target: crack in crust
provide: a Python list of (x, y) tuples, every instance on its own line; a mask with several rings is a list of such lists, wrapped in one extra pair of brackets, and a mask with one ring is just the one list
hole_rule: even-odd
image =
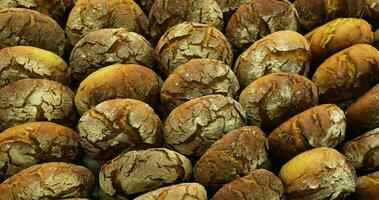
[(213, 144), (197, 162), (194, 168), (194, 177), (196, 181), (206, 186), (213, 186), (217, 187), (227, 183), (235, 179), (246, 175), (258, 168), (261, 168), (264, 163), (268, 160), (267, 140), (265, 135), (258, 127), (248, 126), (231, 131)]
[(58, 24), (54, 20), (47, 16), (35, 11), (27, 9), (19, 8), (9, 8), (5, 9), (0, 9), (0, 48), (23, 45), (28, 46), (32, 46), (47, 50), (52, 52), (60, 56), (62, 56), (64, 52), (65, 44), (65, 37), (64, 32)]
[(0, 135), (0, 177), (5, 178), (9, 177), (28, 167), (39, 163), (56, 161), (67, 162), (71, 162), (75, 160), (79, 154), (80, 149), (79, 138), (78, 134), (71, 129), (49, 122), (30, 122), (24, 124), (12, 127), (3, 131)]
[(135, 64), (117, 64), (109, 66), (100, 69), (90, 75), (82, 81), (76, 93), (75, 100), (76, 107), (81, 115), (83, 114), (92, 107), (104, 101), (112, 99), (123, 98), (127, 98), (139, 100), (147, 103), (153, 106), (159, 101), (160, 83), (159, 77), (151, 69)]
[(181, 105), (172, 111), (166, 120), (164, 127), (164, 137), (166, 145), (171, 147), (180, 153), (191, 156), (199, 157), (216, 141), (222, 137), (228, 132), (237, 128), (244, 126), (246, 123), (246, 114), (239, 103), (230, 97), (226, 97), (221, 95), (207, 95), (209, 96), (199, 97), (189, 101)]
[(239, 98), (239, 101), (246, 111), (251, 125), (261, 126), (263, 130), (271, 131), (282, 123), (286, 121), (293, 116), (318, 104), (318, 93), (316, 85), (309, 80), (307, 78), (294, 73), (275, 73), (273, 74), (269, 74), (254, 81), (243, 90)]
[(50, 162), (52, 163), (47, 163), (35, 165), (28, 168), (11, 177), (1, 184), (0, 187), (1, 196), (3, 200), (26, 199), (32, 200), (47, 199), (60, 199), (74, 197), (90, 197), (94, 183), (94, 177), (89, 170), (81, 166), (60, 162)]
[(201, 185), (197, 183), (184, 183), (180, 184), (164, 187), (144, 194), (139, 196), (133, 200), (162, 200), (160, 199), (169, 200), (207, 200), (207, 194), (205, 188)]
[(153, 190), (158, 188), (164, 186), (187, 180), (190, 178), (192, 171), (192, 166), (190, 161), (182, 155), (176, 152), (162, 148), (153, 148), (145, 150), (132, 151), (122, 154), (103, 165), (100, 171), (99, 180), (101, 189), (108, 195), (112, 197), (120, 196), (126, 198), (132, 195), (138, 194)]
[(89, 155), (97, 160), (108, 160), (113, 158), (124, 151), (139, 149), (144, 149), (161, 146), (162, 140), (161, 122), (159, 118), (151, 107), (144, 103), (136, 100), (128, 99), (120, 99), (116, 100), (111, 100), (103, 102), (94, 107), (84, 114), (81, 118), (78, 125), (78, 129), (80, 136), (80, 140), (83, 147)]
[(0, 89), (0, 121), (2, 122), (0, 125), (0, 131), (15, 125), (30, 121), (49, 121), (71, 127), (74, 125), (76, 118), (76, 111), (74, 107), (74, 93), (67, 87), (57, 82), (44, 79), (23, 79)]
[(259, 40), (242, 53), (238, 58), (233, 69), (243, 89), (256, 79), (271, 73), (290, 72), (306, 76), (309, 70), (311, 60), (310, 47), (306, 39), (301, 35), (292, 31), (278, 31)]
[(259, 39), (271, 33), (283, 30), (288, 30), (297, 31), (299, 27), (298, 22), (298, 16), (296, 11), (291, 2), (284, 0), (252, 0), (240, 6), (230, 19), (226, 28), (226, 36), (233, 45), (240, 49), (245, 49), (255, 42)]
[(77, 80), (81, 81), (90, 74), (103, 67), (114, 64), (139, 64), (153, 69), (154, 60), (153, 57), (153, 49), (148, 41), (140, 35), (133, 32), (129, 32), (123, 28), (117, 29), (104, 29), (92, 32), (86, 35), (77, 43), (72, 51), (70, 58), (70, 65), (73, 71), (73, 77)]
[(160, 65), (159, 64), (160, 69), (164, 74), (168, 75), (176, 68), (192, 59), (199, 58), (205, 58), (214, 59), (222, 61), (230, 66), (232, 64), (233, 56), (231, 46), (223, 34), (217, 29), (208, 25), (191, 22), (184, 22), (169, 29), (161, 38), (155, 48), (155, 58), (159, 61)]
[(196, 22), (209, 25), (215, 27), (220, 30), (224, 29), (223, 28), (223, 15), (221, 10), (219, 6), (215, 0), (199, 0), (195, 1), (189, 0), (182, 1), (170, 0), (156, 0), (153, 5), (150, 12), (149, 17), (149, 30), (150, 34), (153, 38), (158, 39), (171, 27), (186, 21)]
[(231, 182), (226, 184), (213, 196), (211, 200), (251, 200), (260, 199), (281, 200), (284, 195), (284, 189), (281, 180), (272, 173), (266, 170), (262, 169), (258, 169), (253, 171), (247, 175), (240, 178), (238, 178)]
[(238, 80), (232, 71), (229, 66), (218, 60), (206, 59), (193, 59), (188, 62), (180, 66), (176, 69), (173, 72), (165, 81), (161, 90), (161, 101), (165, 106), (168, 111), (172, 111), (176, 107), (192, 99), (203, 96), (214, 94), (219, 94), (231, 97), (235, 97), (239, 88)]
[(56, 81), (66, 85), (70, 85), (71, 81), (71, 71), (63, 59), (58, 56), (57, 55), (45, 50), (29, 46), (16, 46), (14, 47), (4, 48), (0, 50), (0, 88), (17, 81), (23, 79), (31, 78), (40, 79), (48, 79)]
[(76, 3), (69, 16), (67, 21), (66, 30), (67, 36), (70, 43), (73, 47), (82, 38), (87, 34), (87, 33), (105, 28), (124, 28), (128, 31), (135, 32), (141, 34), (147, 32), (148, 19), (138, 5), (132, 0), (81, 0)]

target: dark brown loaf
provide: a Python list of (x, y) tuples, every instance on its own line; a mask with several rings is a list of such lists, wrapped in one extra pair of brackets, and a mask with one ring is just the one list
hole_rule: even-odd
[(268, 138), (270, 153), (275, 156), (275, 159), (279, 159), (282, 161), (287, 161), (298, 154), (315, 147), (328, 147), (333, 148), (345, 139), (346, 121), (344, 113), (338, 106), (331, 104), (323, 104), (325, 105), (316, 106), (305, 111), (293, 117), (282, 124), (271, 133)]
[(377, 200), (379, 195), (379, 171), (364, 176), (358, 177), (356, 191), (354, 195), (358, 200)]
[(52, 52), (60, 56), (62, 56), (64, 52), (65, 44), (65, 36), (64, 32), (60, 26), (51, 18), (36, 11), (20, 8), (11, 8), (7, 9), (0, 9), (0, 49), (2, 48), (21, 45), (32, 46), (47, 50)]
[(201, 200), (207, 200), (207, 194), (205, 188), (201, 185), (197, 183), (184, 183), (180, 184), (164, 187), (150, 192), (139, 196), (133, 200), (153, 200), (157, 199), (172, 200), (188, 200), (192, 199)]
[(284, 196), (284, 189), (281, 180), (272, 173), (266, 170), (262, 169), (258, 169), (243, 177), (237, 179), (229, 183), (224, 185), (210, 200), (255, 200), (259, 199), (270, 200), (281, 200)]
[(379, 128), (370, 131), (350, 141), (346, 142), (343, 146), (343, 153), (352, 164), (357, 170), (370, 170), (379, 169)]
[(74, 104), (74, 93), (66, 86), (54, 81), (43, 79), (22, 79), (0, 89), (0, 131), (5, 129), (25, 122), (36, 121), (48, 121), (71, 127), (73, 127), (76, 122), (76, 112)]
[(73, 78), (80, 81), (93, 72), (103, 67), (114, 64), (139, 64), (153, 69), (154, 60), (153, 57), (153, 49), (148, 41), (140, 35), (133, 32), (129, 32), (123, 28), (117, 29), (103, 29), (86, 34), (75, 46), (71, 53), (70, 60), (70, 66), (73, 72)]
[(215, 94), (220, 94), (225, 96), (234, 97), (236, 96), (239, 89), (239, 84), (235, 75), (229, 66), (220, 61), (211, 59), (193, 59), (175, 69), (165, 81), (161, 90), (161, 101), (168, 111), (172, 111), (176, 107), (187, 101), (197, 97)]
[(305, 36), (310, 43), (312, 59), (315, 63), (322, 63), (325, 59), (338, 52), (353, 45), (358, 44), (373, 44), (374, 34), (371, 29), (371, 25), (362, 19), (350, 18), (338, 18), (319, 27), (307, 34)]
[(357, 98), (366, 92), (376, 84), (379, 82), (379, 51), (370, 45), (364, 44), (359, 44), (348, 48), (335, 54), (326, 60), (317, 69), (312, 80), (317, 86), (319, 90), (320, 103), (338, 103)]
[(159, 98), (160, 86), (160, 81), (158, 76), (150, 69), (140, 65), (134, 64), (117, 64), (109, 66), (100, 69), (91, 74), (81, 82), (76, 94), (75, 99), (76, 107), (81, 115), (92, 107), (104, 101), (119, 98), (127, 98), (139, 100), (155, 106)]
[(206, 152), (197, 162), (194, 168), (194, 177), (197, 182), (205, 186), (220, 186), (235, 179), (246, 175), (256, 169), (261, 167), (268, 159), (267, 139), (265, 135), (258, 127), (250, 126), (246, 126), (234, 130), (228, 133), (212, 145)]
[(27, 46), (16, 46), (4, 48), (0, 50), (0, 88), (4, 86), (22, 79), (31, 78), (48, 79), (56, 81), (66, 85), (70, 85), (71, 81), (71, 69), (67, 65), (65, 61), (57, 55), (51, 52), (41, 49), (35, 47)]
[(60, 125), (49, 122), (31, 122), (12, 127), (0, 133), (0, 177), (5, 178), (13, 175), (26, 168), (39, 163), (56, 161), (69, 162), (75, 161), (80, 152), (80, 148), (79, 137), (77, 133), (71, 129)]
[(286, 196), (289, 200), (322, 200), (326, 199), (331, 200), (341, 200), (355, 191), (356, 181), (356, 175), (353, 167), (342, 154), (335, 150), (330, 148), (316, 148), (302, 153), (298, 155), (285, 164), (280, 171), (279, 175), (284, 185)]
[(191, 22), (184, 22), (171, 28), (163, 35), (155, 48), (155, 58), (159, 61), (161, 73), (168, 75), (176, 68), (194, 58), (206, 58), (219, 60), (230, 66), (232, 64), (233, 56), (231, 47), (228, 41), (222, 33), (217, 29), (208, 25)]
[(0, 185), (0, 192), (2, 200), (26, 199), (30, 200), (51, 199), (55, 199), (75, 197), (90, 197), (94, 183), (94, 177), (89, 170), (81, 166), (60, 162), (52, 162), (32, 166), (11, 177), (1, 184)]
[(129, 31), (144, 34), (147, 30), (147, 26), (148, 22), (147, 18), (139, 6), (132, 0), (81, 0), (76, 3), (67, 20), (66, 29), (67, 36), (70, 43), (73, 47), (82, 38), (87, 34), (87, 33), (105, 28), (120, 28), (122, 27)]
[(246, 114), (240, 104), (230, 97), (226, 97), (221, 95), (207, 95), (209, 96), (199, 97), (189, 101), (179, 106), (173, 110), (165, 121), (164, 130), (164, 137), (166, 145), (173, 148), (178, 152), (185, 155), (199, 157), (216, 141), (222, 137), (228, 132), (245, 125), (246, 123)]
[(89, 155), (97, 160), (108, 160), (113, 158), (122, 152), (125, 151), (137, 149), (143, 149), (160, 146), (163, 139), (161, 127), (161, 122), (159, 118), (151, 107), (141, 101), (129, 99), (118, 99), (105, 101), (88, 110), (80, 119), (78, 125), (78, 129), (80, 136), (80, 141), (83, 147)]
[(187, 181), (190, 177), (192, 172), (191, 162), (184, 156), (176, 152), (162, 148), (153, 148), (148, 150), (131, 151), (120, 155), (102, 166), (99, 176), (100, 187), (105, 193), (113, 198), (121, 197), (128, 198), (129, 196), (146, 192), (168, 185), (183, 181)]
[(267, 36), (259, 40), (252, 45), (239, 56), (234, 66), (234, 70), (242, 88), (244, 88), (253, 81), (263, 76), (271, 73), (286, 72), (291, 72), (306, 76), (309, 70), (311, 58), (309, 45), (306, 39), (301, 35), (293, 31), (278, 31)]
[(198, 0), (194, 1), (190, 0), (184, 0), (180, 1), (172, 0), (155, 0), (149, 14), (149, 30), (150, 34), (153, 38), (158, 39), (171, 27), (186, 21), (196, 22), (209, 25), (217, 28), (221, 30), (223, 29), (223, 15), (221, 10), (219, 6), (215, 0)]
[(23, 1), (15, 0), (1, 0), (0, 3), (0, 8), (25, 8), (35, 10), (43, 14), (48, 15), (55, 19), (57, 21), (61, 23), (65, 22), (64, 16), (65, 18), (65, 12), (67, 12), (70, 7), (74, 4), (72, 0), (21, 0)]
[(271, 131), (282, 123), (286, 121), (293, 116), (318, 104), (318, 93), (317, 88), (314, 83), (313, 83), (305, 77), (292, 73), (274, 73), (262, 77), (254, 81), (243, 90), (239, 98), (239, 101), (247, 113), (250, 125), (255, 125), (260, 127), (264, 130)]
[(283, 30), (289, 30), (296, 31), (299, 29), (297, 12), (289, 0), (252, 0), (240, 6), (232, 16), (228, 22), (226, 29), (226, 36), (233, 45), (240, 49), (245, 49), (261, 38), (270, 34), (271, 33)]
[(379, 105), (379, 85), (377, 85), (371, 89), (366, 93), (357, 99), (345, 112), (348, 126), (348, 130), (356, 135), (366, 132), (379, 127), (379, 111), (378, 113)]

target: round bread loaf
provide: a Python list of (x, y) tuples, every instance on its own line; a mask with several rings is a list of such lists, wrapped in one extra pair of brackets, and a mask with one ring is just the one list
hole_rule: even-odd
[(183, 104), (174, 109), (167, 118), (164, 127), (164, 137), (166, 145), (174, 149), (181, 154), (190, 156), (199, 157), (216, 141), (222, 137), (228, 132), (245, 125), (246, 123), (246, 115), (241, 105), (232, 98), (219, 95), (207, 95), (209, 96), (198, 97)]
[(176, 107), (184, 103), (189, 100), (199, 97), (214, 94), (220, 94), (225, 96), (234, 97), (236, 96), (239, 89), (239, 84), (235, 75), (229, 66), (220, 61), (211, 59), (193, 59), (175, 69), (165, 81), (161, 90), (161, 101), (168, 111), (172, 111)]
[(196, 22), (209, 25), (217, 28), (221, 30), (223, 29), (223, 15), (221, 10), (219, 6), (215, 0), (196, 0), (198, 1), (186, 0), (179, 1), (173, 0), (155, 0), (149, 14), (149, 30), (150, 34), (153, 38), (158, 39), (171, 27), (186, 21)]
[(240, 50), (248, 48), (252, 44), (261, 38), (271, 33), (283, 30), (288, 30), (297, 31), (299, 27), (297, 13), (291, 2), (287, 0), (250, 0), (249, 2), (241, 5), (231, 17), (227, 24), (226, 31), (226, 36), (233, 45)]
[(30, 200), (51, 199), (57, 199), (75, 197), (90, 197), (94, 183), (94, 176), (89, 170), (81, 166), (60, 162), (52, 162), (35, 165), (23, 170), (17, 174), (11, 177), (4, 182), (0, 184), (0, 191), (2, 200), (26, 199)]
[(357, 198), (355, 199), (364, 200), (377, 200), (377, 199), (379, 195), (379, 171), (364, 176), (358, 177), (356, 191), (354, 195)]
[(76, 44), (71, 53), (70, 59), (70, 63), (73, 73), (73, 78), (80, 81), (93, 72), (103, 67), (114, 64), (139, 64), (153, 69), (154, 60), (153, 57), (153, 49), (150, 44), (145, 38), (138, 34), (133, 32), (129, 32), (123, 28), (119, 28), (117, 29), (103, 29), (91, 32), (87, 34)]
[(190, 199), (203, 200), (207, 200), (207, 194), (205, 188), (201, 185), (197, 183), (184, 183), (180, 184), (164, 187), (145, 194), (141, 195), (134, 199), (135, 200), (153, 200), (157, 199), (172, 200), (179, 200), (177, 199), (184, 200)]
[(246, 175), (256, 169), (261, 167), (268, 159), (267, 139), (265, 135), (258, 127), (250, 126), (246, 126), (234, 130), (228, 133), (212, 145), (202, 156), (197, 162), (194, 168), (194, 177), (197, 182), (205, 186), (220, 186), (235, 179)]
[(178, 153), (164, 148), (152, 148), (146, 150), (132, 151), (122, 154), (103, 165), (100, 171), (99, 180), (102, 191), (114, 199), (119, 197), (124, 198), (128, 198), (129, 196), (146, 192), (168, 185), (183, 181), (189, 180), (192, 172), (192, 166), (190, 160)]
[(262, 169), (257, 170), (253, 171), (247, 175), (230, 182), (230, 183), (224, 185), (211, 199), (212, 200), (254, 200), (259, 199), (280, 200), (284, 198), (284, 189), (281, 180), (272, 173), (266, 170)]
[(87, 34), (87, 33), (105, 28), (124, 28), (128, 31), (144, 34), (147, 30), (148, 21), (147, 18), (139, 6), (132, 0), (80, 0), (74, 6), (67, 20), (66, 28), (66, 32), (69, 42), (73, 47), (82, 38)]
[(343, 153), (352, 164), (357, 170), (372, 170), (379, 169), (379, 128), (370, 131), (350, 141), (346, 142), (343, 146)]
[(242, 88), (244, 88), (255, 80), (263, 76), (271, 73), (286, 72), (291, 72), (306, 76), (310, 67), (311, 58), (309, 45), (306, 39), (301, 35), (293, 31), (278, 31), (267, 36), (259, 40), (252, 45), (239, 56), (234, 66), (234, 70)]
[(32, 46), (47, 50), (52, 52), (62, 57), (65, 47), (65, 34), (61, 27), (51, 18), (47, 16), (36, 11), (20, 8), (6, 8), (4, 9), (0, 9), (0, 49), (7, 47), (22, 45), (27, 46)]
[(0, 50), (0, 88), (4, 86), (22, 79), (31, 78), (44, 79), (48, 79), (56, 81), (66, 85), (71, 85), (71, 70), (63, 59), (51, 52), (45, 50), (30, 46), (15, 46), (11, 47), (4, 48)]
[(87, 110), (100, 103), (107, 100), (119, 98), (127, 98), (139, 100), (147, 103), (151, 105), (155, 105), (159, 99), (160, 85), (159, 77), (150, 69), (140, 65), (132, 64), (117, 64), (109, 66), (100, 69), (91, 74), (81, 82), (76, 94), (75, 99), (76, 108), (81, 115), (85, 113)]
[(328, 147), (333, 148), (345, 139), (346, 121), (344, 113), (340, 108), (332, 104), (324, 104), (309, 109), (293, 117), (276, 128), (268, 137), (270, 153), (277, 159), (283, 161), (287, 161), (298, 154), (315, 147)]
[(159, 61), (161, 73), (168, 75), (176, 68), (194, 58), (206, 58), (219, 60), (230, 66), (233, 60), (233, 56), (231, 47), (228, 41), (222, 33), (217, 29), (208, 25), (191, 22), (184, 22), (169, 29), (160, 39), (155, 49), (155, 58)]
[(344, 156), (334, 149), (321, 147), (323, 148), (316, 148), (302, 153), (298, 155), (285, 164), (280, 171), (280, 177), (283, 182), (287, 198), (290, 200), (322, 200), (326, 199), (333, 200), (338, 200), (343, 199), (355, 191), (356, 181), (356, 176), (354, 168), (346, 159)]
[(0, 89), (0, 131), (13, 126), (27, 122), (34, 121), (49, 121), (63, 125), (73, 127), (76, 122), (76, 112), (74, 104), (74, 93), (66, 86), (54, 81), (43, 79), (22, 79)]
[(160, 146), (163, 139), (161, 127), (161, 122), (159, 118), (151, 107), (141, 101), (129, 99), (116, 99), (102, 102), (89, 110), (80, 118), (78, 125), (78, 129), (80, 136), (80, 142), (86, 153), (97, 160), (108, 160), (113, 158), (122, 152), (137, 149), (143, 149)]
[(317, 88), (314, 83), (313, 83), (305, 77), (292, 73), (274, 73), (262, 77), (254, 81), (243, 90), (239, 97), (239, 101), (247, 113), (250, 125), (258, 126), (265, 130), (271, 131), (282, 123), (286, 121), (293, 116), (318, 104), (318, 93)]

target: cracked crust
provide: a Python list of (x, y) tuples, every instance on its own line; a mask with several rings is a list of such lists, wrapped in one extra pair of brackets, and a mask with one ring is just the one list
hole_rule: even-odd
[(325, 105), (316, 106), (305, 111), (293, 117), (279, 126), (279, 127), (272, 131), (268, 138), (270, 153), (282, 161), (287, 161), (298, 154), (315, 147), (328, 147), (333, 148), (345, 139), (346, 121), (344, 113), (340, 108), (332, 104), (323, 104)]
[(56, 81), (61, 83), (65, 85), (71, 85), (71, 69), (67, 65), (65, 61), (54, 53), (41, 49), (35, 47), (27, 46), (15, 46), (13, 47), (4, 48), (0, 50), (0, 88), (22, 79), (32, 78), (39, 79), (48, 79)]
[(64, 52), (65, 44), (65, 36), (64, 32), (60, 26), (51, 18), (36, 11), (20, 8), (9, 8), (7, 9), (0, 9), (0, 49), (2, 48), (21, 45), (28, 46), (32, 46), (47, 50), (52, 52), (60, 56), (62, 56)]
[(57, 161), (64, 162), (73, 162), (78, 157), (80, 150), (79, 136), (76, 132), (69, 128), (49, 122), (31, 122), (12, 127), (3, 131), (0, 135), (0, 177), (5, 178), (9, 177), (30, 166), (41, 163)]
[(78, 124), (78, 129), (80, 136), (80, 141), (82, 146), (89, 155), (97, 160), (109, 160), (115, 157), (124, 151), (139, 149), (144, 149), (161, 146), (162, 138), (161, 121), (150, 106), (140, 101), (129, 99), (117, 99), (115, 100), (109, 100), (101, 103), (87, 111), (81, 118)]
[(195, 0), (197, 1), (187, 0), (180, 1), (172, 0), (155, 0), (153, 5), (149, 14), (149, 30), (150, 34), (153, 38), (158, 39), (170, 28), (176, 25), (186, 21), (196, 22), (209, 25), (217, 28), (222, 31), (223, 27), (223, 15), (221, 10), (219, 6), (215, 0)]
[(226, 36), (233, 45), (239, 49), (245, 49), (258, 40), (271, 33), (283, 30), (288, 30), (297, 31), (299, 27), (298, 22), (298, 16), (296, 11), (292, 4), (287, 0), (252, 0), (240, 6), (232, 16), (229, 21), (226, 28)]
[(168, 75), (176, 68), (192, 59), (199, 58), (205, 58), (214, 59), (222, 61), (228, 65), (231, 66), (233, 58), (232, 50), (228, 41), (222, 33), (217, 29), (211, 26), (193, 22), (184, 22), (169, 29), (161, 38), (155, 48), (155, 57), (159, 62), (160, 69), (164, 74)]
[(216, 0), (216, 1), (224, 14), (224, 16), (232, 15), (235, 11), (236, 10), (242, 5), (251, 1), (252, 0)]
[(166, 110), (171, 111), (176, 107), (192, 99), (203, 96), (214, 94), (219, 94), (233, 98), (236, 96), (239, 89), (239, 84), (235, 75), (229, 66), (220, 61), (211, 59), (193, 59), (175, 69), (165, 81), (161, 90), (161, 103), (165, 106)]
[(272, 173), (266, 170), (262, 169), (258, 169), (253, 171), (247, 175), (236, 179), (231, 182), (224, 185), (211, 199), (212, 200), (256, 200), (260, 199), (265, 200), (281, 200), (284, 196), (284, 190), (283, 185), (280, 179)]
[(285, 164), (280, 171), (279, 175), (284, 185), (286, 195), (289, 199), (298, 200), (321, 200), (325, 199), (332, 200), (340, 200), (344, 198), (355, 191), (356, 181), (356, 176), (354, 168), (346, 159), (344, 156), (334, 149), (322, 147), (324, 148), (316, 148), (305, 152), (298, 155)]
[(379, 171), (364, 176), (358, 177), (356, 191), (354, 195), (357, 199), (366, 200), (377, 200), (377, 199), (379, 195)]
[(7, 128), (27, 122), (36, 121), (48, 121), (71, 127), (76, 123), (76, 111), (74, 105), (74, 93), (66, 86), (54, 81), (43, 79), (22, 79), (0, 89), (0, 122), (1, 120), (0, 129), (1, 131)]
[(17, 174), (11, 177), (1, 184), (0, 185), (0, 191), (2, 200), (26, 199), (30, 200), (51, 199), (58, 199), (74, 197), (90, 197), (94, 183), (94, 177), (89, 170), (81, 166), (60, 162), (50, 162), (52, 163), (47, 163), (35, 165), (23, 170)]
[(365, 6), (363, 0), (320, 0), (316, 1), (312, 0), (297, 0), (293, 3), (298, 12), (299, 16), (299, 22), (301, 27), (306, 30), (310, 30), (331, 20), (341, 17), (350, 17), (359, 18), (364, 14)]
[(335, 54), (326, 60), (319, 66), (313, 76), (312, 80), (317, 86), (319, 90), (320, 103), (340, 103), (352, 99), (358, 98), (374, 86), (379, 82), (379, 51), (370, 45), (364, 44), (359, 44), (348, 48)]
[(207, 96), (199, 97), (189, 101), (179, 106), (173, 110), (165, 121), (164, 130), (164, 137), (166, 145), (171, 147), (180, 153), (184, 155), (199, 157), (215, 142), (222, 137), (228, 132), (245, 125), (246, 123), (246, 114), (240, 104), (230, 97), (226, 97), (221, 95), (209, 95)]
[(192, 172), (192, 166), (190, 160), (178, 153), (164, 148), (153, 148), (145, 150), (132, 151), (122, 154), (103, 165), (100, 171), (99, 180), (101, 189), (108, 195), (112, 197), (116, 197), (120, 196), (126, 198), (132, 195), (143, 193), (168, 185), (183, 181), (189, 180)]
[(282, 123), (286, 121), (293, 116), (318, 104), (318, 93), (316, 85), (305, 77), (294, 73), (274, 73), (262, 77), (254, 81), (243, 90), (239, 98), (239, 101), (247, 113), (250, 125), (258, 126), (265, 130), (271, 131)]
[(267, 36), (259, 40), (242, 53), (238, 58), (234, 66), (234, 70), (242, 88), (244, 88), (255, 80), (263, 76), (271, 73), (286, 72), (291, 72), (306, 76), (309, 70), (311, 61), (310, 47), (306, 39), (301, 35), (293, 31), (278, 31)]
[(105, 28), (125, 28), (127, 31), (134, 32), (141, 34), (145, 34), (147, 30), (148, 19), (147, 18), (139, 6), (132, 0), (80, 0), (75, 5), (68, 18), (66, 26), (66, 31), (69, 42), (73, 47), (82, 38), (87, 34), (87, 33)]
[(350, 18), (338, 18), (323, 25), (315, 29), (309, 33), (304, 36), (309, 41), (311, 49), (312, 61), (316, 63), (322, 63), (325, 59), (342, 50), (356, 44), (372, 44), (374, 39), (374, 34), (371, 29), (371, 25), (362, 19)]
[(348, 130), (356, 135), (372, 130), (379, 127), (379, 85), (377, 85), (371, 89), (363, 95), (356, 100), (345, 112), (348, 126)]
[(38, 11), (39, 12), (43, 14), (48, 15), (55, 19), (55, 20), (59, 22), (64, 22), (65, 12), (67, 12), (69, 8), (73, 6), (73, 1), (71, 0), (1, 0), (0, 3), (0, 8), (25, 8)]
[(346, 142), (343, 146), (343, 153), (352, 164), (357, 170), (366, 170), (364, 171), (379, 169), (379, 128), (377, 128), (364, 134), (350, 141)]
[(371, 20), (375, 22), (377, 22), (379, 19), (379, 1), (377, 0), (361, 0), (365, 2), (366, 13)]
[(160, 85), (159, 77), (150, 69), (140, 65), (134, 64), (117, 64), (109, 66), (100, 69), (91, 74), (82, 81), (77, 91), (75, 98), (75, 102), (78, 112), (82, 115), (91, 108), (104, 101), (112, 99), (123, 98), (127, 98), (139, 100), (153, 106), (156, 105), (159, 99)]
[(179, 184), (166, 187), (158, 189), (140, 196), (139, 196), (133, 200), (163, 200), (161, 199), (168, 200), (207, 200), (207, 194), (205, 188), (201, 185), (197, 183), (181, 183), (183, 184)]
[(139, 64), (153, 69), (154, 60), (153, 57), (153, 49), (148, 41), (142, 36), (133, 32), (129, 32), (123, 28), (118, 29), (104, 29), (91, 32), (84, 36), (75, 46), (71, 53), (70, 59), (70, 63), (73, 73), (73, 78), (80, 81), (95, 71), (103, 67), (115, 64)]
[(268, 159), (267, 141), (266, 136), (258, 127), (250, 126), (246, 126), (234, 130), (228, 133), (212, 145), (206, 152), (197, 162), (194, 168), (194, 179), (201, 184), (205, 186), (221, 186), (237, 178), (244, 176), (257, 169), (262, 167), (262, 166)]

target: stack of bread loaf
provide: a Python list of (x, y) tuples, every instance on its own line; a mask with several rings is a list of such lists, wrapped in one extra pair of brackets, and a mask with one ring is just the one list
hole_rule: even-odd
[(357, 200), (379, 200), (379, 0), (75, 0), (0, 0), (0, 200), (87, 200), (91, 199), (110, 200)]

